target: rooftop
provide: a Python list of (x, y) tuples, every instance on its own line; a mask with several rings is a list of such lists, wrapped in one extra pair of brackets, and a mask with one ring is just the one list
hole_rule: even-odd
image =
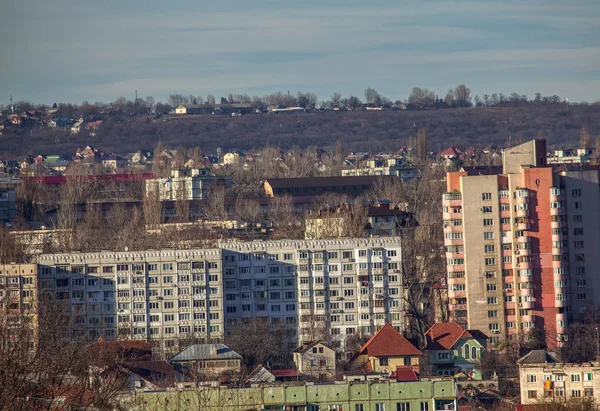
[(211, 360), (234, 359), (241, 359), (242, 357), (237, 353), (225, 345), (223, 344), (217, 343), (215, 344), (194, 344), (186, 348), (182, 351), (169, 359), (169, 362), (186, 362), (202, 360)]
[(364, 344), (356, 355), (356, 356), (366, 354), (369, 356), (379, 357), (390, 356), (418, 356), (423, 353), (419, 350), (397, 331), (388, 323), (378, 331)]

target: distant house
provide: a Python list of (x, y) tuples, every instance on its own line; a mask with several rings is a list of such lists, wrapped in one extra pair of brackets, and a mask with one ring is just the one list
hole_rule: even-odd
[(95, 120), (97, 121), (88, 122), (85, 126), (86, 129), (91, 130), (97, 130), (103, 122), (103, 120)]
[(441, 376), (449, 376), (464, 373), (467, 377), (478, 380), (482, 378), (480, 371), (475, 367), (480, 361), (482, 353), (486, 350), (488, 337), (478, 330), (465, 330), (458, 324), (454, 322), (449, 322), (445, 323), (436, 323), (425, 333), (426, 339), (426, 345), (424, 350), (430, 355), (433, 366), (433, 374)]
[(103, 167), (113, 169), (121, 168), (125, 167), (128, 163), (126, 159), (116, 155), (112, 155), (112, 156), (102, 158), (102, 163)]
[(298, 372), (293, 369), (276, 369), (265, 366), (261, 364), (256, 367), (250, 374), (248, 378), (248, 383), (266, 383), (277, 382), (294, 381), (298, 379)]
[(293, 353), (294, 361), (296, 368), (301, 375), (309, 376), (320, 380), (321, 381), (334, 379), (336, 370), (335, 363), (335, 351), (327, 346), (324, 342), (318, 341), (312, 341), (299, 346)]
[(351, 367), (356, 370), (360, 369), (367, 372), (377, 372), (392, 373), (397, 371), (398, 367), (403, 367), (419, 372), (419, 358), (423, 353), (418, 349), (388, 323), (373, 335), (361, 348), (354, 356), (351, 360)]
[(191, 345), (168, 360), (173, 366), (185, 367), (192, 376), (218, 377), (224, 374), (231, 373), (235, 373), (240, 371), (242, 357), (237, 353), (225, 345), (220, 343), (212, 344), (195, 344)]
[(232, 165), (237, 163), (241, 161), (245, 156), (245, 154), (240, 151), (233, 151), (226, 153), (223, 157), (223, 163), (226, 165)]

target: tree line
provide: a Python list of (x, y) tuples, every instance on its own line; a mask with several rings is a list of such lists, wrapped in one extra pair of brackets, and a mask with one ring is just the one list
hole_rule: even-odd
[(526, 95), (515, 92), (510, 94), (494, 93), (473, 96), (470, 88), (464, 84), (459, 84), (443, 96), (428, 88), (414, 87), (406, 98), (393, 100), (373, 88), (365, 88), (363, 97), (351, 95), (346, 97), (339, 92), (334, 92), (329, 98), (322, 100), (313, 92), (299, 91), (295, 94), (279, 91), (269, 94), (252, 96), (242, 93), (232, 93), (218, 98), (211, 94), (204, 97), (200, 95), (175, 93), (169, 95), (165, 101), (159, 101), (152, 96), (136, 97), (132, 101), (122, 96), (109, 103), (84, 101), (80, 104), (66, 103), (54, 103), (52, 107), (25, 101), (18, 101), (12, 105), (4, 105), (2, 114), (26, 112), (32, 110), (45, 111), (50, 108), (57, 109), (56, 116), (74, 118), (93, 114), (137, 116), (168, 114), (180, 105), (193, 104), (244, 104), (259, 110), (274, 106), (298, 106), (308, 110), (323, 109), (338, 109), (355, 110), (360, 109), (363, 105), (391, 107), (404, 107), (410, 110), (417, 110), (443, 108), (487, 107), (502, 106), (520, 106), (528, 104), (557, 104), (563, 102), (558, 95), (543, 96), (540, 92), (530, 99)]

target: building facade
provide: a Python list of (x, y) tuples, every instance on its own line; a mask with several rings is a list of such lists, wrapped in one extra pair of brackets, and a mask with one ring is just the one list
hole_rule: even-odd
[(6, 321), (9, 328), (14, 326), (16, 334), (22, 331), (19, 327), (29, 324), (32, 328), (33, 336), (37, 335), (38, 313), (38, 305), (37, 301), (38, 293), (38, 273), (36, 264), (6, 264), (0, 266), (0, 321)]
[(81, 333), (92, 339), (133, 338), (160, 342), (170, 352), (192, 341), (219, 341), (229, 329), (245, 319), (262, 318), (288, 329), (290, 352), (303, 342), (325, 339), (340, 351), (344, 349), (346, 337), (357, 333), (372, 333), (387, 323), (392, 323), (398, 330), (402, 329), (401, 251), (399, 237), (372, 239), (314, 240), (222, 243), (219, 248), (208, 249), (52, 254), (38, 256), (40, 288), (50, 290), (60, 299), (69, 301)]
[(592, 304), (599, 298), (594, 291), (600, 287), (594, 274), (598, 265), (600, 237), (599, 210), (590, 204), (598, 204), (600, 198), (598, 168), (557, 171), (546, 165), (545, 140), (534, 140), (503, 152), (503, 169), (464, 168), (462, 171), (447, 173), (447, 193), (443, 195), (443, 212), (447, 263), (449, 310), (454, 321), (469, 329), (478, 329), (487, 334), (492, 344), (521, 331), (527, 332), (534, 328), (542, 330), (550, 347), (560, 345), (565, 337), (565, 328), (571, 319), (582, 316), (586, 305)]
[(141, 392), (136, 397), (138, 407), (151, 409), (178, 410), (184, 408), (221, 411), (239, 411), (251, 409), (274, 409), (296, 411), (317, 411), (322, 410), (341, 411), (345, 410), (360, 411), (407, 411), (414, 410), (429, 411), (456, 410), (456, 386), (453, 380), (431, 380), (427, 381), (407, 382), (386, 381), (352, 382), (329, 384), (292, 383), (286, 384), (270, 384), (241, 388), (202, 388), (202, 395), (196, 390)]
[(15, 189), (18, 181), (18, 179), (12, 178), (0, 178), (0, 223), (13, 221), (16, 215), (16, 193)]
[(211, 176), (208, 169), (184, 169), (180, 170), (174, 170), (170, 178), (155, 178), (146, 180), (146, 197), (154, 193), (158, 193), (158, 197), (160, 201), (169, 201), (184, 200), (189, 201), (206, 199), (206, 194), (208, 186), (211, 182), (217, 181), (221, 181), (226, 185), (230, 184), (230, 178)]
[(521, 404), (536, 404), (542, 401), (563, 401), (573, 398), (593, 398), (596, 402), (600, 401), (600, 368), (597, 364), (587, 363), (562, 363), (551, 353), (541, 350), (534, 350), (518, 360), (521, 396)]

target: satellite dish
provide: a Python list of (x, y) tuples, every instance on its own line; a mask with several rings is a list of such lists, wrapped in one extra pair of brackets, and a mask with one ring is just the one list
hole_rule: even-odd
[(128, 247), (126, 246), (125, 245), (124, 251), (127, 252), (128, 251)]

